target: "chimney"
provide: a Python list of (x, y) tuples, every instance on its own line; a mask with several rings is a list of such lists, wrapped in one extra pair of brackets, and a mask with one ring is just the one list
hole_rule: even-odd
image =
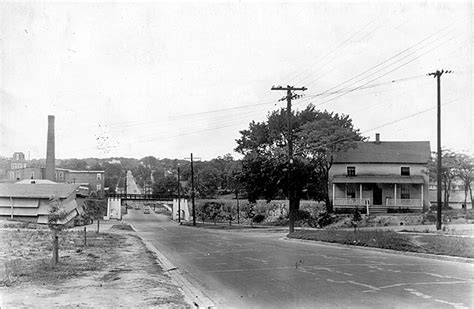
[(46, 165), (44, 178), (53, 181), (55, 181), (55, 142), (54, 121), (55, 117), (52, 115), (48, 115), (48, 123), (47, 144)]
[(375, 143), (378, 144), (380, 144), (380, 133), (376, 133), (375, 137), (376, 137)]

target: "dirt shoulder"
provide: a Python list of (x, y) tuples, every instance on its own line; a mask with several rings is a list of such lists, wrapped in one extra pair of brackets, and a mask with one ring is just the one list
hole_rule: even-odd
[(87, 233), (87, 246), (84, 246), (84, 233), (79, 231), (64, 231), (60, 236), (60, 263), (52, 269), (50, 265), (51, 251), (51, 232), (47, 229), (31, 229), (9, 228), (0, 230), (0, 308), (114, 308), (118, 307), (149, 308), (164, 307), (162, 308), (190, 307), (185, 301), (182, 291), (159, 265), (154, 254), (148, 250), (142, 242), (128, 226), (116, 225), (106, 232), (98, 234), (92, 231)]

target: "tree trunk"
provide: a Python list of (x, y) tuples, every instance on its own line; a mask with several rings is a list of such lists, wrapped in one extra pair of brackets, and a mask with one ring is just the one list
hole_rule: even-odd
[[(474, 209), (474, 202), (472, 192), (472, 185), (469, 185), (470, 196), (471, 200), (471, 209)], [(467, 204), (466, 207), (467, 209)]]
[(464, 202), (463, 206), (465, 214), (467, 211), (467, 199), (468, 191), (466, 186), (464, 192), (465, 197), (464, 198)]
[(53, 231), (53, 252), (52, 265), (54, 265), (58, 264), (59, 259), (58, 248), (58, 230), (56, 229), (51, 230)]
[(289, 205), (289, 231), (290, 233), (294, 232), (294, 228), (298, 213), (300, 202), (300, 198), (295, 197), (295, 198), (291, 199), (293, 200), (293, 205)]
[(98, 218), (97, 221), (97, 228), (96, 233), (100, 233), (99, 232), (100, 222), (99, 224), (100, 220)]
[(329, 194), (326, 194), (325, 200), (326, 208), (326, 212), (328, 213), (332, 213), (333, 211), (333, 205), (331, 200), (329, 196)]
[(321, 167), (324, 172), (324, 180), (326, 192), (325, 196), (326, 212), (328, 213), (332, 213), (333, 211), (333, 205), (329, 195), (329, 169), (330, 169), (332, 165), (332, 161), (328, 166)]

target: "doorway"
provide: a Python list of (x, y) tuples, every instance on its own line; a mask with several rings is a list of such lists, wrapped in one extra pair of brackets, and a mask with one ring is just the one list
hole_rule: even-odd
[(378, 184), (374, 184), (373, 189), (373, 204), (376, 205), (382, 205), (382, 189), (380, 185)]

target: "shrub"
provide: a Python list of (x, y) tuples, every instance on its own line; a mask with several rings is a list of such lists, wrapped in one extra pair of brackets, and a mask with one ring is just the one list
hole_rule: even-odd
[(263, 222), (264, 218), (265, 220), (265, 216), (261, 214), (257, 214), (259, 215), (254, 216), (252, 220), (252, 222), (256, 223), (260, 223)]
[(309, 211), (305, 210), (299, 209), (297, 215), (297, 220), (307, 220), (311, 219), (311, 215)]
[(437, 220), (437, 214), (430, 211), (431, 212), (426, 213), (423, 217), (422, 223), (423, 222), (431, 222), (429, 223), (436, 222)]
[(353, 217), (352, 220), (356, 222), (361, 221), (362, 217), (361, 218), (361, 214), (358, 208), (356, 207), (353, 213)]
[(335, 222), (335, 216), (325, 212), (326, 213), (321, 213), (318, 218), (317, 221), (319, 227), (323, 227), (331, 224)]

